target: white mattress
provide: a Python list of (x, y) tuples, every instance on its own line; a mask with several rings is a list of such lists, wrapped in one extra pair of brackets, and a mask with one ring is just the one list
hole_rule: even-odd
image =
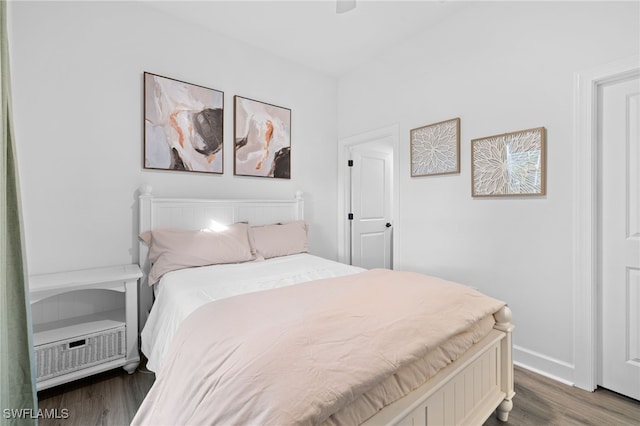
[(167, 273), (156, 286), (155, 291), (156, 299), (141, 335), (141, 348), (148, 360), (147, 368), (152, 371), (158, 371), (167, 352), (174, 335), (180, 324), (188, 315), (204, 304), (219, 299), (262, 290), (281, 287), (314, 280), (358, 273), (364, 269), (328, 260), (308, 254), (298, 254), (259, 261), (237, 264), (219, 265), (186, 269)]

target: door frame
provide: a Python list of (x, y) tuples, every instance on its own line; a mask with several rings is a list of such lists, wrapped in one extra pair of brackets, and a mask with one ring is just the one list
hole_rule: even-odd
[(598, 161), (598, 86), (640, 74), (640, 56), (632, 56), (575, 74), (574, 83), (574, 92), (575, 96), (574, 109), (575, 113), (573, 177), (574, 196), (573, 203), (573, 240), (574, 332), (574, 386), (590, 391), (596, 390), (598, 378), (598, 348), (599, 334), (598, 297), (599, 285), (598, 250), (599, 246), (598, 231), (599, 222), (598, 211), (599, 200), (598, 189), (599, 176)]
[(392, 162), (392, 170), (391, 221), (394, 229), (391, 236), (393, 253), (391, 263), (392, 269), (399, 258), (398, 246), (399, 188), (399, 160), (398, 151), (399, 129), (398, 123), (389, 126), (338, 140), (338, 207), (337, 211), (338, 219), (338, 261), (349, 264), (349, 255), (351, 248), (350, 224), (347, 216), (350, 204), (351, 190), (351, 183), (347, 163), (350, 158), (350, 150), (357, 145), (363, 145), (373, 141), (388, 138), (391, 146), (393, 155)]

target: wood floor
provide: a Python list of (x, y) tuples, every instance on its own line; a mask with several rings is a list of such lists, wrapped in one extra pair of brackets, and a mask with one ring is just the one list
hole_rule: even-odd
[[(640, 402), (619, 395), (603, 389), (591, 393), (571, 387), (520, 368), (515, 367), (515, 391), (514, 408), (510, 415), (508, 424), (515, 426), (540, 426), (544, 425), (567, 426), (640, 426)], [(155, 376), (142, 368), (130, 376), (120, 369), (40, 392), (39, 396), (39, 409), (68, 409), (69, 416), (66, 420), (42, 419), (38, 422), (41, 426), (60, 425), (68, 426), (119, 425), (128, 425), (145, 395), (153, 383)], [(494, 414), (483, 426), (506, 425), (496, 419)]]
[[(508, 424), (519, 426), (531, 425), (576, 426), (640, 426), (640, 402), (600, 388), (593, 392), (588, 392), (547, 378), (521, 368), (515, 367), (515, 389), (514, 408), (509, 417)], [(504, 425), (494, 415), (483, 426)]]
[(140, 367), (134, 374), (129, 375), (122, 369), (117, 369), (53, 388), (47, 389), (38, 393), (38, 408), (52, 410), (57, 409), (57, 414), (61, 414), (63, 409), (68, 409), (68, 419), (39, 419), (39, 426), (63, 425), (64, 426), (129, 425), (142, 401), (155, 380), (155, 375)]

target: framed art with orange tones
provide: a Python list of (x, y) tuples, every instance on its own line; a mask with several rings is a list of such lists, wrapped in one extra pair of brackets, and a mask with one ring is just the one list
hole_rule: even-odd
[(144, 168), (149, 169), (173, 170), (223, 174), (223, 124), (224, 92), (150, 73), (144, 72)]
[(291, 109), (285, 108), (235, 95), (234, 100), (234, 175), (291, 179)]

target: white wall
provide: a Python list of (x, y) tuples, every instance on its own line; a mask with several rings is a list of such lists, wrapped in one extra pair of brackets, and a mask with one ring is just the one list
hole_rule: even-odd
[[(414, 36), (339, 80), (337, 87), (335, 80), (235, 41), (172, 18), (142, 3), (118, 2), (11, 2), (9, 10), (14, 109), (29, 271), (34, 274), (137, 261), (135, 191), (142, 183), (150, 183), (160, 195), (227, 197), (290, 197), (298, 187), (307, 193), (306, 209), (311, 225), (311, 244), (315, 254), (336, 258), (336, 140), (398, 122), (400, 130), (400, 231), (396, 267), (420, 271), (467, 283), (508, 302), (515, 313), (516, 360), (571, 382), (573, 369), (572, 202), (573, 73), (639, 52), (638, 3), (551, 3), (491, 2), (467, 6), (451, 19)], [(225, 91), (225, 174), (221, 176), (142, 170), (142, 74), (144, 70)], [(539, 198), (471, 199), (469, 139), (545, 125), (548, 138), (548, 194)], [(292, 108), (292, 181), (232, 176), (233, 98), (236, 94)], [(453, 176), (409, 178), (408, 129), (461, 116), (462, 172)]]
[[(520, 3), (489, 2), (468, 6), (446, 22), (418, 34), (340, 79), (338, 87), (338, 136), (342, 138), (398, 122), (400, 130), (400, 220), (396, 266), (400, 269), (421, 271), (472, 285), (489, 294), (507, 301), (512, 308), (517, 329), (514, 338), (516, 361), (568, 381), (573, 381), (572, 190), (574, 73), (614, 60), (638, 54), (640, 41), (639, 3), (561, 2)], [(547, 127), (547, 195), (543, 197), (472, 199), (471, 194), (470, 139), (540, 126)], [(461, 117), (461, 171), (459, 175), (411, 178), (409, 168), (409, 129), (455, 117)]]
[[(136, 226), (137, 220), (136, 190), (141, 184), (150, 183), (158, 195), (230, 198), (292, 198), (298, 188), (305, 192), (307, 218), (310, 222), (310, 245), (314, 253), (330, 258), (336, 258), (336, 198), (336, 80), (320, 74), (241, 43), (175, 19), (141, 2), (14, 2), (9, 9), (14, 115), (25, 228), (28, 266), (32, 274), (137, 262)], [(224, 152), (224, 175), (143, 170), (142, 165), (142, 76), (146, 71), (225, 91)], [(292, 112), (292, 180), (233, 177), (233, 95), (239, 95), (290, 108)]]

